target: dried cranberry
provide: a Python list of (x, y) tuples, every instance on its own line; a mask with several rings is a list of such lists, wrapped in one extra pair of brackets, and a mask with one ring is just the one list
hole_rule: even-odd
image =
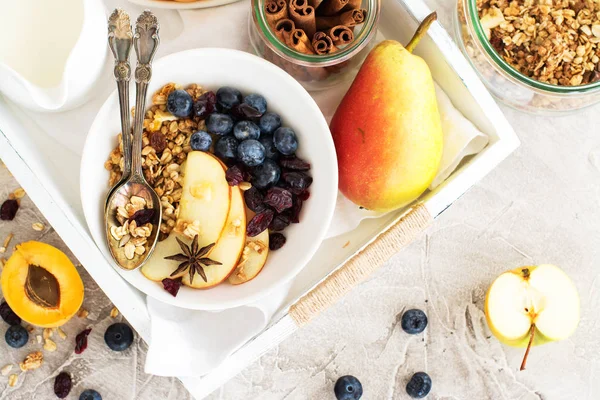
[(274, 251), (280, 249), (286, 242), (286, 238), (283, 234), (279, 233), (271, 233), (269, 236), (269, 249)]
[(19, 204), (17, 200), (11, 199), (9, 199), (4, 202), (0, 208), (0, 219), (9, 221), (13, 220), (18, 210), (19, 206)]
[(244, 197), (246, 205), (249, 209), (255, 212), (259, 212), (265, 209), (264, 198), (263, 194), (254, 186), (244, 192)]
[(135, 220), (137, 226), (141, 226), (151, 222), (155, 212), (154, 211), (153, 209), (143, 209), (136, 211), (133, 216), (129, 219), (130, 222)]
[(310, 169), (311, 165), (307, 162), (301, 159), (294, 155), (290, 156), (284, 156), (279, 159), (279, 164), (284, 168), (291, 169), (289, 170), (305, 171)]
[(216, 107), (216, 96), (214, 92), (210, 91), (205, 93), (201, 95), (198, 99), (193, 105), (193, 115), (201, 119), (205, 119), (208, 115), (214, 112)]
[(155, 131), (157, 132), (152, 132), (149, 137), (150, 144), (152, 148), (154, 148), (157, 154), (159, 154), (163, 152), (167, 146), (167, 142), (165, 136), (159, 131)]
[(292, 194), (288, 190), (278, 187), (273, 187), (267, 191), (264, 199), (264, 203), (272, 207), (279, 213), (280, 213), (287, 209), (292, 207)]
[(7, 323), (12, 326), (21, 324), (21, 318), (14, 313), (14, 312), (6, 302), (2, 302), (2, 304), (0, 304), (0, 315), (3, 320)]
[(255, 108), (245, 103), (240, 103), (232, 108), (231, 114), (234, 118), (242, 120), (245, 119), (254, 121), (261, 117), (261, 113)]
[(293, 205), (291, 209), (291, 213), (290, 218), (293, 224), (294, 223), (298, 223), (300, 222), (299, 217), (303, 204), (303, 202), (298, 196), (294, 196), (293, 201)]
[(67, 397), (71, 390), (72, 386), (72, 380), (69, 374), (65, 372), (61, 372), (55, 377), (54, 388), (54, 392), (57, 397), (62, 399)]
[(255, 237), (256, 236), (268, 228), (274, 217), (274, 212), (269, 209), (265, 209), (254, 216), (250, 221), (247, 226), (247, 235), (251, 237)]
[(310, 192), (307, 190), (305, 190), (297, 194), (298, 198), (302, 200), (303, 201), (307, 201), (310, 196)]
[(282, 180), (288, 184), (290, 191), (299, 193), (310, 187), (313, 181), (312, 177), (304, 172), (284, 172), (282, 175)]
[(167, 278), (166, 278), (162, 280), (162, 282), (163, 286), (166, 291), (170, 293), (173, 297), (176, 297), (180, 288), (182, 284), (182, 278), (173, 279)]
[(270, 225), (269, 224), (269, 229), (275, 231), (283, 231), (291, 222), (290, 217), (287, 213), (285, 214), (279, 214), (274, 217)]
[(226, 174), (226, 179), (227, 181), (230, 186), (236, 186), (240, 184), (240, 183), (244, 181), (244, 175), (242, 171), (239, 166), (235, 165), (227, 169)]
[(75, 352), (76, 354), (80, 354), (87, 348), (88, 342), (87, 338), (91, 331), (91, 328), (87, 328), (78, 334), (75, 339), (76, 344), (75, 348)]

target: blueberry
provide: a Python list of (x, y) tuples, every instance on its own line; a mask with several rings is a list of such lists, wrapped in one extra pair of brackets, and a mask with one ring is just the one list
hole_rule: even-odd
[(209, 132), (215, 134), (223, 136), (228, 134), (232, 132), (233, 126), (233, 120), (230, 115), (219, 113), (214, 113), (209, 115), (206, 121), (206, 125)]
[(337, 400), (356, 400), (360, 399), (363, 393), (362, 385), (359, 380), (355, 377), (350, 375), (346, 375), (339, 378), (336, 382), (334, 388), (334, 392)]
[(104, 335), (104, 339), (109, 348), (114, 351), (123, 351), (129, 348), (133, 342), (134, 336), (132, 329), (128, 325), (124, 323), (116, 323), (109, 326), (106, 331)]
[(248, 166), (253, 167), (262, 164), (265, 158), (265, 149), (263, 145), (258, 141), (253, 139), (242, 141), (237, 150), (238, 159)]
[(410, 309), (405, 312), (402, 316), (401, 322), (401, 326), (404, 331), (409, 334), (417, 334), (423, 332), (426, 327), (428, 322), (426, 314), (422, 311), (417, 309)]
[(278, 114), (271, 112), (267, 112), (259, 119), (259, 126), (262, 132), (268, 134), (272, 134), (277, 129), (281, 126), (282, 122), (281, 123), (281, 118)]
[(219, 139), (216, 144), (214, 149), (215, 155), (224, 161), (232, 160), (236, 157), (237, 153), (238, 141), (232, 136), (226, 136)]
[(276, 160), (278, 159), (280, 155), (275, 146), (273, 142), (273, 136), (271, 135), (260, 135), (262, 136), (258, 139), (264, 147), (265, 148), (265, 152), (266, 158)]
[(240, 91), (234, 88), (230, 87), (222, 87), (217, 91), (216, 95), (217, 105), (221, 111), (229, 111), (235, 106), (241, 103), (242, 99), (242, 95)]
[(190, 140), (190, 145), (192, 150), (201, 151), (208, 151), (212, 144), (212, 137), (207, 132), (203, 131), (197, 131), (191, 135)]
[(428, 395), (432, 387), (432, 381), (430, 377), (427, 373), (423, 372), (417, 372), (412, 376), (411, 380), (407, 384), (406, 391), (410, 397), (417, 398), (422, 398)]
[(24, 346), (28, 342), (29, 336), (27, 330), (20, 325), (14, 325), (9, 327), (5, 334), (5, 339), (7, 343), (10, 347), (16, 348), (20, 348)]
[(243, 103), (247, 104), (255, 109), (262, 115), (266, 112), (267, 107), (267, 103), (265, 98), (261, 95), (257, 94), (250, 94), (246, 96), (245, 96), (243, 100)]
[(85, 389), (80, 395), (79, 400), (102, 400), (102, 396), (96, 391), (92, 389)]
[(277, 150), (281, 153), (285, 155), (289, 155), (294, 154), (298, 147), (297, 139), (294, 131), (291, 128), (283, 127), (277, 129), (274, 134), (273, 138), (274, 144)]
[(172, 114), (177, 117), (184, 118), (190, 116), (192, 110), (193, 104), (193, 100), (190, 94), (189, 94), (184, 90), (175, 90), (169, 94), (167, 101), (167, 110)]
[(235, 124), (233, 131), (234, 135), (238, 140), (255, 139), (259, 139), (260, 135), (260, 130), (258, 126), (252, 122), (248, 121), (240, 121)]
[(267, 158), (262, 165), (260, 165), (253, 170), (253, 177), (252, 184), (258, 188), (263, 189), (271, 186), (277, 183), (280, 177), (281, 171), (279, 166), (273, 161)]

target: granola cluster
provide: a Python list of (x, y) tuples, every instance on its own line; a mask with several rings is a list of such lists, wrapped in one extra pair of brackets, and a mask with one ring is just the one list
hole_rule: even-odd
[(594, 0), (477, 0), (480, 21), (496, 51), (511, 65), (522, 73), (541, 82), (564, 86), (579, 86), (600, 80), (600, 1)]
[(112, 225), (110, 229), (111, 236), (119, 242), (119, 248), (122, 248), (125, 256), (128, 260), (132, 260), (137, 255), (143, 255), (146, 251), (147, 238), (151, 236), (153, 228), (152, 223), (148, 222), (142, 225), (138, 226), (138, 222), (135, 218), (138, 212), (146, 209), (147, 202), (144, 198), (137, 196), (131, 196), (127, 204), (118, 207), (116, 213), (116, 217), (121, 226)]
[[(169, 83), (156, 92), (152, 99), (152, 104), (145, 113), (143, 128), (142, 144), (143, 172), (146, 179), (161, 199), (162, 211), (162, 218), (159, 235), (159, 240), (166, 238), (171, 231), (176, 227), (179, 210), (179, 204), (182, 194), (183, 179), (181, 175), (181, 166), (186, 159), (188, 153), (192, 150), (189, 143), (191, 134), (199, 130), (206, 130), (205, 121), (196, 117), (181, 119), (168, 112), (166, 106), (168, 95), (173, 91), (181, 88), (173, 83)], [(111, 153), (105, 164), (105, 168), (110, 171), (109, 185), (113, 187), (121, 178), (124, 166), (122, 136), (118, 134), (118, 145)], [(185, 89), (195, 101), (206, 91), (196, 84), (191, 84)], [(179, 231), (189, 236), (196, 230), (192, 223), (185, 226), (178, 226)]]

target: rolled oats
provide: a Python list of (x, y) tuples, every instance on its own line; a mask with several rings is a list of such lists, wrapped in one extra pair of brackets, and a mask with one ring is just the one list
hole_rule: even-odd
[(13, 366), (12, 364), (8, 364), (6, 365), (0, 369), (0, 374), (3, 376), (7, 376), (10, 372), (12, 370)]
[(45, 340), (43, 347), (46, 350), (50, 352), (52, 352), (56, 351), (57, 347), (56, 343), (52, 340), (48, 338), (48, 339)]
[(26, 193), (25, 193), (24, 189), (20, 188), (17, 188), (13, 193), (15, 197), (15, 198), (19, 199), (24, 197)]
[(40, 232), (44, 230), (45, 229), (45, 225), (43, 223), (37, 222), (32, 224), (32, 228), (36, 231), (40, 231)]
[(8, 384), (10, 387), (14, 387), (17, 383), (18, 379), (18, 375), (17, 374), (13, 374), (9, 376)]
[(89, 313), (86, 309), (83, 308), (82, 307), (78, 313), (78, 317), (81, 318), (88, 318), (86, 317), (90, 314)]
[(110, 315), (112, 318), (116, 318), (119, 314), (119, 312), (117, 308), (115, 307), (113, 307), (110, 313)]
[(63, 340), (65, 340), (67, 337), (66, 333), (59, 327), (57, 329), (58, 336)]

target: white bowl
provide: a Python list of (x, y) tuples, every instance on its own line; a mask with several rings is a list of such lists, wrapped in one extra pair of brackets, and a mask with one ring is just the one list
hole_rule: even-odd
[[(191, 289), (183, 286), (175, 298), (162, 288), (162, 284), (146, 279), (139, 270), (125, 271), (117, 267), (110, 255), (104, 233), (103, 208), (108, 190), (108, 171), (103, 168), (110, 151), (116, 146), (116, 136), (120, 131), (118, 96), (116, 91), (108, 98), (95, 118), (87, 137), (81, 164), (81, 197), (85, 216), (93, 238), (105, 257), (127, 281), (141, 291), (157, 299), (183, 308), (213, 310), (225, 309), (250, 303), (264, 296), (277, 287), (291, 280), (309, 261), (324, 238), (333, 214), (337, 194), (338, 176), (335, 148), (326, 121), (316, 103), (297, 81), (281, 69), (256, 56), (236, 50), (222, 49), (196, 49), (169, 55), (154, 62), (152, 80), (148, 92), (147, 105), (154, 92), (167, 83), (174, 82), (184, 85), (197, 83), (208, 89), (215, 90), (222, 86), (232, 86), (238, 88), (244, 93), (260, 93), (267, 99), (268, 109), (281, 114), (284, 125), (292, 127), (298, 135), (300, 145), (298, 155), (312, 163), (311, 171), (314, 181), (310, 189), (312, 195), (304, 204), (300, 218), (300, 223), (291, 225), (285, 232), (287, 243), (281, 250), (271, 252), (263, 270), (256, 278), (242, 285), (233, 286), (225, 282), (211, 289), (201, 290)], [(133, 90), (130, 104), (134, 105)]]
[(165, 9), (170, 9), (183, 10), (207, 8), (215, 7), (224, 5), (239, 1), (241, 0), (202, 0), (186, 2), (180, 2), (172, 0), (129, 0), (130, 2), (141, 6), (154, 8)]

